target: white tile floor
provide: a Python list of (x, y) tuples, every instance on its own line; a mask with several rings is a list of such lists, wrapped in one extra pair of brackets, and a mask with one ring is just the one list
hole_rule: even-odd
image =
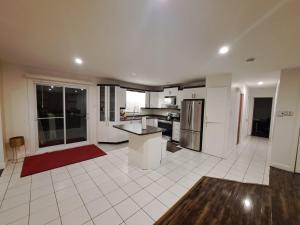
[(125, 144), (119, 149), (109, 149), (108, 155), (94, 159), (56, 169), (20, 179), (22, 163), (8, 165), (0, 179), (0, 224), (29, 225), (35, 224), (40, 225), (44, 224), (53, 225), (61, 224), (66, 225), (84, 225), (148, 225), (152, 224), (164, 213), (198, 181), (203, 175), (252, 183), (269, 184), (269, 144), (267, 140), (258, 138), (250, 138), (225, 160), (204, 154), (184, 149), (175, 153), (168, 153), (166, 162), (159, 168), (155, 170), (143, 171), (128, 164), (128, 151)]

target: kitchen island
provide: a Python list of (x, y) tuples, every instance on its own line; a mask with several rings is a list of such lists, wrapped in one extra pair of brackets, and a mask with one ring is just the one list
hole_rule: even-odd
[(156, 127), (151, 126), (147, 126), (146, 129), (142, 129), (142, 124), (125, 124), (121, 125), (114, 125), (113, 127), (124, 131), (129, 133), (129, 151), (128, 155), (129, 163), (138, 167), (142, 169), (154, 169), (159, 167), (161, 162), (162, 156), (162, 133), (164, 129)]

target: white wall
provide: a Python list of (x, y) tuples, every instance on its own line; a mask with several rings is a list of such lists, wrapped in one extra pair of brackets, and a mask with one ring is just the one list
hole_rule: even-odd
[(249, 88), (245, 85), (243, 85), (240, 89), (242, 94), (244, 95), (243, 102), (242, 114), (241, 127), (241, 143), (248, 137), (248, 133), (249, 115), (249, 104), (250, 100), (249, 93)]
[(259, 98), (268, 97), (273, 98), (272, 105), (272, 111), (270, 127), (270, 139), (271, 139), (273, 132), (274, 123), (275, 113), (275, 103), (276, 87), (264, 87), (260, 88), (249, 88), (249, 116), (247, 134), (251, 136), (252, 128), (253, 113), (254, 107), (254, 98)]
[(29, 135), (30, 131), (28, 124), (28, 110), (27, 87), (27, 83), (23, 76), (24, 72), (18, 68), (10, 65), (5, 64), (2, 66), (3, 78), (3, 105), (4, 109), (5, 137), (5, 144), (7, 153), (10, 153), (8, 146), (8, 138), (15, 136), (24, 136), (27, 141), (27, 149), (30, 145)]
[(4, 119), (5, 127), (4, 132), (6, 147), (8, 150), (8, 138), (15, 136), (25, 136), (27, 149), (30, 154), (36, 153), (37, 147), (37, 142), (35, 138), (35, 115), (34, 110), (36, 106), (34, 96), (34, 82), (38, 80), (56, 82), (54, 83), (75, 84), (81, 84), (86, 86), (88, 90), (88, 109), (89, 113), (88, 117), (89, 121), (89, 139), (90, 143), (96, 143), (97, 99), (97, 87), (95, 82), (95, 84), (88, 82), (81, 81), (50, 76), (46, 77), (42, 75), (31, 76), (21, 67), (10, 64), (2, 64), (3, 82), (3, 97)]
[[(273, 138), (272, 145), (271, 162), (272, 166), (290, 171), (294, 171), (294, 165), (296, 156), (298, 136), (299, 135), (300, 119), (300, 67), (295, 69), (288, 69), (281, 72), (279, 88), (278, 93), (278, 98), (276, 108), (276, 113)], [(291, 116), (279, 116), (279, 113), (283, 111), (288, 111), (294, 114)], [(297, 170), (300, 170), (299, 166)]]
[[(238, 88), (232, 88), (231, 91), (231, 98), (230, 117), (230, 136), (229, 136), (231, 141), (229, 144), (229, 148), (232, 149), (236, 148), (237, 142), (238, 127), (239, 119), (240, 99), (241, 90)], [(242, 140), (240, 137), (240, 142), (242, 142)], [(241, 127), (242, 129), (242, 125), (241, 123)]]

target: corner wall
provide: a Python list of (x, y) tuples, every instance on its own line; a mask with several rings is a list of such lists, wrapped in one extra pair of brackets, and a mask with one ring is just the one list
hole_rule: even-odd
[[(278, 93), (278, 97), (276, 108), (276, 114), (274, 126), (274, 129), (271, 158), (271, 165), (275, 167), (289, 171), (293, 171), (294, 169), (297, 147), (300, 124), (300, 67), (295, 69), (289, 69), (281, 71), (280, 81)], [(293, 115), (281, 115), (282, 112), (291, 112)], [(300, 172), (300, 168), (298, 166), (297, 171)]]
[(244, 96), (243, 103), (242, 114), (241, 131), (241, 143), (243, 143), (248, 136), (248, 132), (249, 116), (249, 99), (250, 101), (249, 92), (249, 88), (245, 85), (244, 84), (241, 88), (241, 92)]

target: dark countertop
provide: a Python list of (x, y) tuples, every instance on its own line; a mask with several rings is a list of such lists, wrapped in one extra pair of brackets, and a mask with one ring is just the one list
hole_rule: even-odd
[[(126, 119), (122, 118), (124, 119), (121, 118), (120, 121), (126, 121), (137, 120), (141, 120), (142, 118), (142, 117), (146, 116), (148, 120), (149, 119), (154, 119), (165, 120), (169, 121), (167, 120), (167, 116), (159, 115), (147, 114), (149, 115), (141, 115), (131, 116), (127, 116), (127, 118)], [(180, 122), (180, 119), (178, 118), (172, 118), (174, 119), (170, 121), (173, 121)]]
[(157, 133), (165, 131), (164, 130), (164, 129), (156, 127), (151, 126), (147, 126), (147, 128), (146, 129), (142, 129), (142, 125), (140, 124), (124, 124), (120, 125), (114, 125), (113, 127), (124, 131), (138, 135), (145, 135)]

